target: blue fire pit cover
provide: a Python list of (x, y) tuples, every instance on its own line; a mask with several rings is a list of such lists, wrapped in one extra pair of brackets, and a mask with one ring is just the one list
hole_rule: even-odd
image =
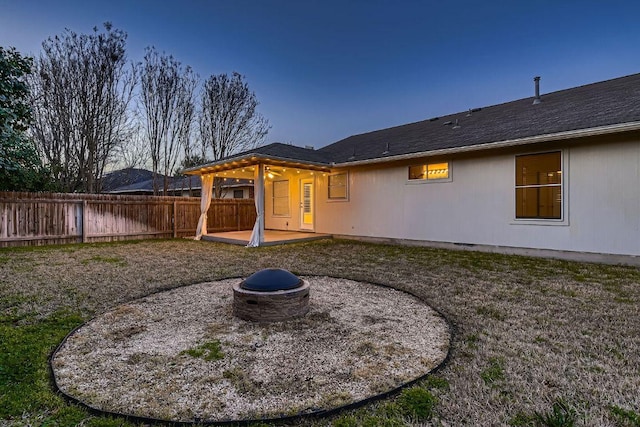
[(302, 280), (287, 270), (271, 268), (261, 270), (253, 274), (243, 281), (239, 286), (243, 289), (260, 292), (265, 292), (294, 289), (303, 286), (303, 281)]

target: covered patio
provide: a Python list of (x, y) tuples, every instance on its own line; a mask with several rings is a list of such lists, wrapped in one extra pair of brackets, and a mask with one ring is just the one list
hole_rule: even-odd
[[(332, 235), (328, 234), (311, 233), (303, 232), (275, 230), (264, 230), (264, 239), (260, 246), (269, 246), (309, 241), (332, 238)], [(250, 242), (252, 230), (244, 230), (242, 231), (236, 231), (213, 233), (202, 235), (201, 240), (226, 243), (247, 246)]]
[[(320, 239), (331, 237), (330, 235), (315, 233), (315, 187), (319, 175), (325, 176), (332, 170), (322, 154), (314, 150), (276, 143), (217, 161), (183, 170), (187, 175), (200, 175), (202, 182), (201, 205), (201, 214), (195, 239), (224, 242), (252, 247)], [(213, 184), (215, 179), (227, 181), (232, 180), (247, 179), (253, 184), (256, 213), (256, 219), (253, 230), (212, 233), (206, 232), (207, 212), (211, 201)]]

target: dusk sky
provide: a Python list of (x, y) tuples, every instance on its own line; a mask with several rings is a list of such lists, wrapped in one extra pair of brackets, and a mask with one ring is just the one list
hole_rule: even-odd
[(142, 61), (145, 47), (152, 45), (195, 69), (202, 81), (212, 74), (238, 72), (244, 75), (260, 101), (259, 110), (273, 126), (265, 142), (281, 142), (319, 147), (356, 134), (532, 96), (534, 88), (533, 77), (539, 74), (543, 93), (640, 72), (640, 1), (630, 1), (441, 1), (299, 1), (111, 0), (107, 1), (75, 0), (61, 1), (0, 0), (0, 46), (14, 46), (24, 54), (38, 55), (42, 40), (68, 29), (84, 34), (107, 21), (128, 33), (127, 49), (129, 60)]

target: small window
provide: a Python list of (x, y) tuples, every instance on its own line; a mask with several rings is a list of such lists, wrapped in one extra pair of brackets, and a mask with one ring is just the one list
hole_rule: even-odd
[(348, 176), (346, 172), (342, 173), (334, 174), (328, 176), (328, 198), (331, 200), (344, 200), (348, 198)]
[(562, 219), (562, 166), (561, 151), (546, 153), (516, 156), (516, 177), (515, 181), (516, 201), (516, 218), (527, 219)]
[(283, 180), (281, 181), (273, 181), (273, 216), (286, 216), (290, 215), (289, 204), (289, 180)]
[(449, 169), (449, 162), (443, 162), (441, 163), (434, 163), (410, 166), (409, 169), (409, 180), (448, 180), (450, 176)]
[(234, 190), (233, 193), (233, 198), (236, 199), (240, 199), (244, 198), (244, 190), (240, 189), (241, 190)]

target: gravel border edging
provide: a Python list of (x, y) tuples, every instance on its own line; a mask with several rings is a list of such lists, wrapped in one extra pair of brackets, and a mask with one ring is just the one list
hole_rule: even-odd
[[(304, 419), (329, 417), (345, 411), (355, 409), (366, 405), (372, 402), (384, 399), (398, 394), (404, 389), (412, 386), (439, 371), (449, 362), (451, 355), (451, 344), (457, 333), (457, 328), (443, 313), (428, 302), (411, 291), (400, 289), (388, 284), (366, 281), (361, 279), (313, 274), (300, 274), (309, 277), (324, 277), (341, 280), (347, 280), (359, 282), (390, 289), (404, 293), (411, 296), (426, 305), (445, 321), (450, 338), (449, 345), (445, 356), (439, 364), (426, 373), (385, 392), (341, 406), (329, 409), (302, 413), (288, 416), (269, 418), (214, 420), (201, 420), (197, 418), (193, 421), (177, 421), (102, 410), (92, 406), (66, 393), (59, 387), (52, 363), (59, 350), (65, 345), (66, 341), (81, 328), (98, 317), (93, 317), (75, 328), (67, 334), (57, 347), (53, 350), (48, 359), (48, 366), (51, 376), (52, 385), (55, 393), (59, 394), (68, 402), (80, 406), (93, 415), (122, 418), (133, 423), (162, 424), (176, 426), (192, 426), (201, 425), (214, 426), (237, 425), (250, 425), (257, 422), (274, 423), (290, 423)], [(140, 298), (145, 298), (157, 294), (199, 284), (201, 282), (188, 285), (159, 289)], [(239, 279), (243, 277), (233, 276), (212, 280), (217, 281)]]

